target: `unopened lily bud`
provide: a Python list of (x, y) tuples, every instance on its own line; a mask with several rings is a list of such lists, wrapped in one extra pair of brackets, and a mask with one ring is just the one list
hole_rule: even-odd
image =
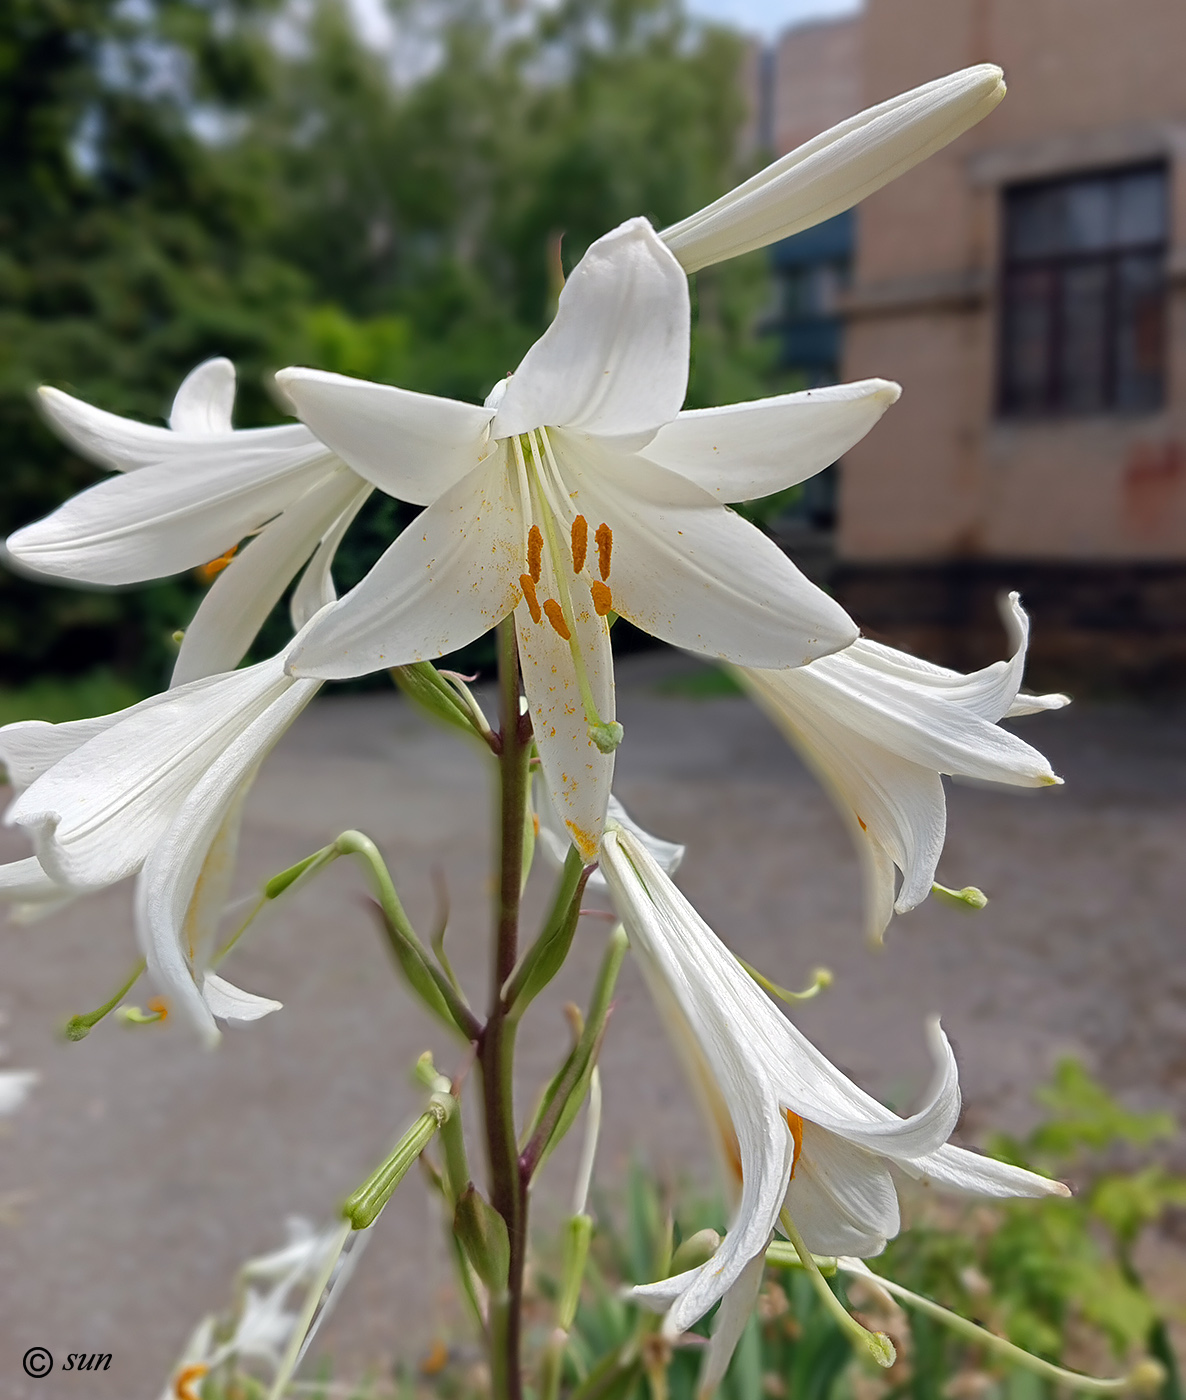
[(707, 207), (659, 233), (687, 273), (767, 245), (839, 214), (943, 147), (991, 112), (1006, 93), (1002, 73), (996, 65), (984, 64), (957, 72), (895, 97), (841, 123), (784, 156)]
[(344, 1203), (341, 1213), (356, 1231), (372, 1225), (396, 1188), (455, 1107), (455, 1102), (450, 1096), (434, 1094), (428, 1108), (402, 1137), (389, 1157)]
[(693, 1234), (683, 1241), (673, 1254), (669, 1270), (671, 1276), (676, 1275), (701, 1266), (714, 1256), (721, 1242), (721, 1237), (717, 1231), (711, 1228), (705, 1228)]

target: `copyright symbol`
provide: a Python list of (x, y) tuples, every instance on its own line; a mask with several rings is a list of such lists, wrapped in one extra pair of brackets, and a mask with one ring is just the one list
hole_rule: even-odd
[(51, 1353), (43, 1347), (33, 1347), (26, 1352), (22, 1362), (23, 1368), (27, 1375), (34, 1378), (43, 1378), (51, 1371), (54, 1363)]

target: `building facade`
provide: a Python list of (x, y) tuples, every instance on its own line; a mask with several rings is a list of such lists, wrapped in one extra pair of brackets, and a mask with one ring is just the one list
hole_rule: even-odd
[[(832, 46), (803, 31), (816, 67), (830, 51), (842, 70), (830, 85), (816, 72), (800, 83), (795, 141), (810, 133), (802, 110), (813, 92), (847, 92), (856, 67), (861, 81), (850, 112), (968, 64), (990, 60), (1004, 67), (1010, 94), (991, 116), (936, 156), (865, 201), (856, 212), (850, 283), (839, 299), (841, 377), (887, 376), (903, 383), (903, 397), (871, 435), (847, 455), (840, 472), (834, 587), (866, 630), (952, 664), (968, 666), (1001, 653), (995, 596), (1017, 586), (1034, 616), (1033, 674), (1045, 682), (1091, 678), (1144, 687), (1186, 681), (1186, 82), (1186, 5), (1176, 0), (870, 0), (862, 16), (840, 23)], [(774, 123), (796, 104), (776, 91), (795, 67), (785, 57), (800, 31), (790, 32), (777, 51)]]

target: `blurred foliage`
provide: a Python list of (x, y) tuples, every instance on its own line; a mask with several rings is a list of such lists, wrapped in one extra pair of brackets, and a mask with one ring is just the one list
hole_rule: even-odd
[[(0, 490), (0, 532), (37, 518), (102, 474), (57, 444), (31, 407), (31, 387), (46, 381), (113, 411), (160, 422), (183, 375), (205, 356), (227, 354), (240, 369), (239, 426), (277, 422), (281, 413), (262, 388), (267, 370), (302, 363), (475, 400), (515, 363), (550, 318), (561, 277), (593, 239), (626, 217), (645, 213), (659, 228), (699, 207), (737, 179), (740, 42), (727, 32), (690, 23), (676, 0), (569, 0), (545, 11), (513, 0), (387, 0), (396, 39), (391, 55), (366, 48), (352, 29), (345, 0), (316, 0), (297, 8), (272, 0), (8, 0), (0, 9), (0, 132), (7, 157), (0, 171), (0, 428), (7, 464)], [(192, 614), (200, 584), (188, 576), (133, 590), (83, 590), (4, 575), (0, 579), (0, 682), (108, 667), (144, 690), (158, 687), (172, 658), (168, 636)], [(772, 347), (751, 333), (768, 288), (760, 254), (699, 275), (691, 406), (772, 392)], [(364, 511), (340, 555), (339, 585), (355, 583), (409, 514), (383, 498)]]

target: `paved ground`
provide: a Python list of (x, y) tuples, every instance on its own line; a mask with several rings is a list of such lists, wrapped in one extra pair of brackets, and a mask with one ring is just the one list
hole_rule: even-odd
[[(921, 1021), (938, 1009), (959, 1051), (967, 1102), (963, 1137), (1025, 1120), (1029, 1092), (1061, 1050), (1074, 1049), (1135, 1103), (1186, 1109), (1186, 981), (1181, 911), (1186, 898), (1186, 712), (1086, 706), (1018, 723), (1067, 779), (1067, 787), (1035, 794), (954, 788), (943, 880), (982, 885), (993, 902), (976, 918), (929, 907), (895, 923), (880, 955), (862, 947), (854, 859), (838, 819), (780, 739), (743, 700), (663, 697), (654, 682), (687, 661), (650, 656), (623, 665), (620, 710), (627, 729), (618, 790), (640, 820), (691, 848), (681, 882), (708, 919), (742, 954), (793, 986), (821, 961), (836, 969), (837, 985), (799, 1018), (830, 1055), (875, 1092), (904, 1104), (926, 1077)], [(130, 1031), (108, 1024), (79, 1046), (54, 1039), (62, 1020), (105, 999), (132, 958), (127, 889), (114, 890), (36, 928), (8, 928), (0, 1006), (8, 1015), (9, 1065), (39, 1067), (43, 1081), (0, 1145), (0, 1393), (15, 1399), (151, 1400), (191, 1324), (222, 1301), (238, 1260), (275, 1243), (288, 1213), (322, 1218), (377, 1160), (418, 1102), (408, 1069), (427, 1046), (447, 1065), (456, 1054), (408, 1002), (391, 975), (350, 869), (338, 868), (271, 915), (236, 958), (235, 980), (284, 1000), (284, 1012), (229, 1035), (217, 1054), (199, 1052), (179, 1024)], [(244, 891), (351, 825), (369, 831), (388, 854), (413, 918), (432, 923), (434, 866), (445, 870), (452, 904), (452, 950), (466, 977), (481, 976), (488, 888), (482, 851), (489, 796), (481, 757), (431, 727), (396, 698), (327, 698), (309, 710), (266, 767), (250, 803), (239, 878)], [(322, 1345), (357, 1369), (420, 1349), (442, 1315), (447, 1284), (435, 1216), (418, 1181), (410, 1180), (395, 1201)], [(606, 1123), (600, 1169), (611, 1183), (636, 1152), (670, 1175), (708, 1181), (709, 1159), (684, 1088), (636, 977), (627, 969), (605, 1055)], [(562, 1029), (559, 1005), (585, 988), (607, 926), (588, 920), (555, 993), (529, 1017), (522, 1040), (524, 1096), (551, 1070)], [(19, 1359), (35, 1343), (56, 1352), (112, 1351), (110, 1374), (25, 1381)], [(553, 1218), (570, 1185), (572, 1159), (559, 1153), (541, 1186), (538, 1215)]]

